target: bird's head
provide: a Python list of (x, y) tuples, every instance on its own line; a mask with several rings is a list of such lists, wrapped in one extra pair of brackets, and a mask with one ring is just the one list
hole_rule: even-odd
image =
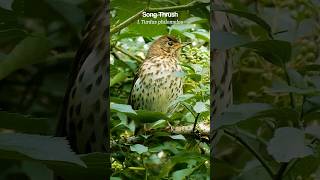
[(154, 42), (151, 45), (148, 52), (147, 57), (160, 56), (165, 56), (178, 57), (180, 48), (182, 47), (182, 45), (175, 37), (167, 35), (165, 35), (159, 38)]

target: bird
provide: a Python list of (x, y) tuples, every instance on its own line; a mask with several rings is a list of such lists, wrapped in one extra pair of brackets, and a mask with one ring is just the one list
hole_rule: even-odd
[[(99, 7), (88, 23), (84, 31), (84, 36), (76, 55), (71, 71), (64, 99), (61, 105), (61, 110), (60, 117), (57, 124), (55, 136), (62, 137), (66, 137), (70, 144), (73, 151), (79, 154), (98, 152), (105, 152), (110, 153), (110, 121), (109, 117), (110, 109), (109, 87), (110, 77), (109, 65), (110, 39), (110, 5), (108, 0)], [(143, 109), (167, 112), (169, 109), (156, 103), (152, 103), (154, 97), (156, 101), (161, 99), (167, 103), (182, 93), (182, 83), (181, 79), (173, 74), (169, 75), (169, 71), (161, 71), (163, 76), (170, 76), (170, 84), (162, 79), (158, 78), (159, 85), (162, 84), (157, 91), (164, 93), (164, 90), (174, 97), (165, 99), (169, 94), (157, 94), (157, 96), (150, 96), (151, 91), (156, 92), (155, 86), (149, 89), (147, 78), (154, 83), (157, 83), (148, 77), (153, 73), (157, 73), (157, 71), (150, 71), (147, 67), (153, 68), (154, 66), (167, 67), (169, 63), (176, 64), (173, 69), (177, 72), (181, 69), (178, 63), (178, 56), (181, 44), (172, 36), (165, 35), (161, 37), (151, 45), (147, 54), (146, 58), (138, 70), (129, 98), (129, 103), (136, 109)], [(213, 129), (214, 123), (217, 118), (232, 102), (232, 64), (228, 52), (217, 50), (211, 47), (211, 112), (211, 129)], [(225, 13), (219, 12), (211, 12), (211, 23), (212, 33), (217, 30), (230, 31), (229, 21)], [(143, 85), (145, 95), (144, 99), (138, 95), (142, 93), (141, 85)], [(215, 0), (210, 3), (223, 4), (223, 0)], [(159, 57), (167, 57), (172, 61), (165, 61), (166, 59)], [(176, 92), (171, 93), (169, 89)], [(155, 64), (151, 63), (157, 61)]]
[(136, 110), (140, 109), (152, 111), (156, 111), (166, 113), (170, 110), (169, 105), (173, 101), (179, 96), (183, 94), (183, 82), (182, 77), (178, 74), (182, 73), (182, 69), (179, 64), (179, 60), (180, 50), (183, 46), (175, 37), (168, 35), (164, 35), (159, 38), (154, 42), (151, 45), (148, 51), (145, 59), (138, 69), (135, 77), (133, 81), (133, 85), (129, 97), (129, 104)]
[(60, 117), (56, 129), (56, 136), (61, 137), (66, 137), (73, 151), (79, 154), (82, 154), (94, 152), (109, 152), (109, 115), (108, 117), (109, 109), (109, 62), (109, 54), (110, 48), (109, 43), (109, 5), (107, 3), (102, 3), (90, 20), (84, 30), (84, 36), (76, 55), (72, 67), (64, 99), (61, 108)]

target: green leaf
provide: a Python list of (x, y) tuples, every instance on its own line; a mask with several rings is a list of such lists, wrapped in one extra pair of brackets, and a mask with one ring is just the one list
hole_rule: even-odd
[(169, 137), (176, 140), (186, 140), (184, 136), (179, 134), (180, 135), (173, 135)]
[(268, 104), (258, 103), (247, 103), (249, 104), (244, 103), (246, 104), (232, 105), (226, 110), (227, 111), (220, 116), (216, 121), (215, 126), (214, 124), (214, 129), (218, 129), (222, 127), (227, 126), (234, 125), (240, 122), (248, 119), (253, 117), (257, 115), (257, 114), (270, 109), (272, 108), (272, 106)]
[(4, 30), (0, 30), (0, 41), (1, 45), (3, 42), (3, 44), (8, 43), (15, 43), (22, 39), (23, 39), (27, 36), (27, 32), (21, 29), (6, 29)]
[(248, 37), (237, 35), (234, 34), (229, 32), (219, 31), (212, 31), (211, 34), (212, 35), (211, 40), (211, 45), (214, 49), (225, 50), (232, 48), (241, 46), (250, 42), (251, 42), (250, 38)]
[(269, 174), (268, 174), (263, 166), (258, 166), (254, 167), (248, 170), (241, 172), (242, 173), (238, 176), (240, 177), (236, 177), (235, 180), (256, 180), (258, 176), (259, 178), (259, 180), (272, 180)]
[(15, 133), (0, 133), (0, 158), (4, 159), (25, 160), (30, 160), (43, 161), (46, 163), (60, 163), (58, 162), (70, 163), (85, 167), (87, 167), (82, 160), (77, 156), (73, 153), (69, 146), (67, 141), (64, 138), (47, 136), (34, 135)]
[(248, 43), (242, 46), (245, 47), (250, 48), (256, 50), (257, 53), (263, 57), (263, 58), (271, 63), (280, 67), (284, 67), (285, 64), (291, 60), (291, 54), (292, 48), (290, 43), (286, 41), (274, 40), (268, 40), (264, 41), (257, 41)]
[(89, 153), (91, 154), (78, 155), (81, 159), (87, 166), (86, 168), (79, 166), (71, 164), (52, 164), (46, 165), (55, 172), (55, 174), (56, 174), (64, 178), (65, 179), (75, 179), (79, 180), (96, 179), (106, 179), (110, 176), (111, 170), (107, 167), (111, 167), (109, 161), (110, 155), (106, 153)]
[(302, 75), (295, 70), (291, 68), (287, 68), (288, 75), (291, 83), (293, 86), (303, 89), (308, 87), (307, 83), (304, 79)]
[(293, 93), (305, 95), (312, 94), (316, 92), (316, 89), (312, 88), (307, 88), (303, 89), (291, 86), (289, 86), (286, 82), (282, 81), (273, 81), (272, 83), (272, 87), (268, 90), (267, 91), (267, 92), (274, 93)]
[(194, 94), (184, 94), (182, 95), (181, 95), (175, 100), (170, 103), (169, 107), (173, 106), (181, 102), (183, 102), (187, 100), (192, 98), (193, 96), (194, 98)]
[(123, 180), (119, 177), (110, 177), (110, 180)]
[(205, 103), (203, 102), (196, 102), (195, 106), (193, 108), (196, 113), (200, 113), (208, 111), (208, 110)]
[(130, 116), (131, 118), (140, 121), (138, 122), (146, 123), (150, 123), (155, 122), (159, 120), (169, 120), (170, 118), (163, 113), (161, 112), (150, 111), (144, 110), (136, 110), (137, 114), (134, 116)]
[(138, 152), (136, 153), (141, 154), (147, 152), (148, 152), (148, 147), (145, 146), (140, 144), (137, 144), (130, 146), (130, 150), (134, 152)]
[[(311, 178), (314, 174), (318, 174), (320, 174), (316, 172), (319, 171), (320, 158), (315, 156), (309, 156), (298, 160), (293, 163), (293, 167), (290, 167), (290, 172), (289, 170), (286, 174), (286, 177), (301, 177), (302, 180), (307, 180)], [(316, 175), (315, 178), (315, 179), (319, 179), (319, 175), (318, 176)]]
[(121, 72), (117, 73), (111, 80), (110, 83), (110, 87), (112, 87), (114, 85), (123, 81), (127, 78), (127, 73), (123, 72)]
[(312, 135), (320, 140), (320, 126), (318, 125), (311, 125), (313, 126), (309, 126), (305, 129), (305, 133)]
[(79, 29), (84, 26), (85, 22), (85, 19), (84, 12), (79, 8), (75, 5), (62, 0), (45, 0), (46, 3), (53, 9), (58, 13), (71, 25), (77, 29)]
[(303, 131), (295, 128), (289, 127), (284, 127), (276, 130), (274, 136), (270, 141), (267, 149), (270, 155), (271, 155), (279, 162), (288, 162), (293, 159), (305, 157), (312, 154), (312, 150), (308, 147), (307, 148), (306, 144)]
[(197, 32), (192, 32), (196, 37), (197, 38), (201, 39), (207, 42), (211, 41), (210, 40), (210, 34), (208, 32), (196, 31)]
[(246, 18), (256, 23), (262, 27), (262, 28), (266, 30), (266, 32), (270, 35), (268, 36), (272, 36), (272, 31), (271, 27), (266, 21), (259, 17), (255, 14), (244, 11), (233, 9), (229, 9), (222, 6), (220, 6), (215, 4), (212, 7), (214, 12), (215, 11), (220, 11), (229, 13), (242, 17)]
[(160, 172), (159, 177), (160, 178), (167, 177), (176, 164), (181, 163), (185, 163), (186, 159), (187, 156), (188, 158), (188, 160), (194, 160), (200, 163), (205, 162), (203, 161), (209, 160), (209, 157), (205, 155), (197, 153), (191, 152), (183, 152), (174, 156), (161, 167), (163, 167)]
[(156, 129), (166, 127), (167, 125), (167, 121), (162, 119), (160, 120), (159, 120), (153, 123), (151, 127), (152, 129)]
[(173, 172), (172, 176), (173, 180), (182, 180), (186, 179), (186, 177), (190, 176), (195, 170), (197, 168), (186, 168), (188, 169), (184, 169)]
[(50, 129), (48, 119), (40, 118), (34, 118), (19, 114), (13, 113), (9, 113), (4, 111), (0, 111), (0, 119), (1, 119), (0, 123), (0, 127), (6, 129), (11, 129), (19, 132), (30, 133), (39, 133), (44, 134), (48, 133)]
[(112, 111), (113, 110), (119, 112), (133, 114), (138, 114), (132, 109), (131, 105), (121, 104), (111, 103), (110, 107)]
[(49, 42), (46, 38), (37, 36), (29, 36), (19, 43), (10, 53), (5, 60), (0, 62), (0, 80), (4, 78), (11, 73), (15, 71), (28, 65), (34, 64), (43, 61), (49, 52)]
[(12, 10), (11, 6), (14, 0), (3, 0), (5, 1), (0, 1), (0, 7), (8, 10)]
[(306, 98), (306, 100), (304, 104), (303, 105), (303, 111), (305, 114), (316, 111), (316, 110), (320, 109), (320, 96), (311, 96), (313, 97)]

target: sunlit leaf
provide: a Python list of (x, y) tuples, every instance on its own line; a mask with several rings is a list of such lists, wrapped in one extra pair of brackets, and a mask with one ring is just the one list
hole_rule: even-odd
[(136, 153), (141, 154), (147, 152), (148, 152), (148, 147), (145, 146), (140, 144), (137, 144), (130, 146), (130, 150), (134, 152), (138, 152)]
[(186, 140), (184, 136), (179, 134), (180, 135), (175, 135), (169, 136), (173, 139), (178, 140)]
[(130, 105), (122, 104), (111, 103), (110, 107), (112, 111), (113, 110), (120, 112), (126, 113), (137, 114), (132, 108)]
[(193, 108), (196, 113), (201, 113), (207, 111), (208, 111), (208, 110), (205, 103), (203, 102), (197, 102)]

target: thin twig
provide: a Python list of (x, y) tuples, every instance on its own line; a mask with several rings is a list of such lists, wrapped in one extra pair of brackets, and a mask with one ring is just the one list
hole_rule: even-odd
[(243, 139), (239, 136), (238, 136), (235, 134), (225, 129), (224, 128), (224, 132), (228, 135), (234, 138), (240, 143), (244, 146), (253, 154), (266, 170), (270, 176), (272, 178), (273, 178), (275, 173), (274, 173), (272, 169), (267, 163), (261, 155), (257, 152), (255, 150), (252, 146)]
[(274, 178), (274, 180), (282, 180), (282, 178), (284, 174), (284, 173), (286, 170), (289, 164), (290, 163), (281, 163), (281, 165), (277, 173)]
[(200, 113), (198, 113), (195, 119), (195, 121), (193, 127), (192, 132), (194, 132), (196, 127), (197, 122), (200, 115)]
[[(282, 68), (285, 74), (286, 80), (288, 85), (291, 86), (291, 83), (289, 75), (286, 67), (285, 64), (284, 64)], [(292, 109), (295, 109), (296, 108), (295, 101), (293, 95), (293, 94), (291, 91), (289, 94), (290, 98), (290, 102)]]
[(139, 62), (140, 63), (144, 62), (143, 61), (143, 59), (134, 55), (131, 54), (127, 51), (123, 49), (118, 46), (114, 46), (114, 50), (115, 49), (119, 51), (129, 57)]

